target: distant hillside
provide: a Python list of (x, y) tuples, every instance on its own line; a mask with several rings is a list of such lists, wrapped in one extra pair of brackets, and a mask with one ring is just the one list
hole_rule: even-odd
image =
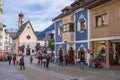
[(54, 30), (54, 24), (51, 25), (43, 31), (39, 32), (40, 31), (36, 31), (35, 33), (39, 40), (40, 38), (40, 40), (44, 39), (45, 33), (51, 30)]

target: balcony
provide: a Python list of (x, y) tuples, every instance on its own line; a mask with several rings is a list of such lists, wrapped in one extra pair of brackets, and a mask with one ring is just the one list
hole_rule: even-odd
[(62, 36), (63, 42), (67, 41), (68, 42), (73, 42), (74, 40), (74, 33), (63, 33)]
[(62, 36), (63, 42), (67, 41), (68, 42), (73, 42), (74, 40), (74, 23), (70, 23), (63, 25), (62, 30)]

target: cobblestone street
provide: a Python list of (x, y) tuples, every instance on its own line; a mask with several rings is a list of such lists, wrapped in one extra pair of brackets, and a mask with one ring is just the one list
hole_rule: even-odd
[[(85, 69), (86, 70), (81, 70), (78, 65), (61, 66), (58, 66), (58, 64), (55, 64), (51, 63), (48, 69), (44, 69), (43, 66), (44, 65), (37, 65), (37, 60), (35, 57), (33, 62), (31, 65), (29, 62), (29, 57), (25, 57), (26, 67), (26, 69), (24, 70), (20, 70), (18, 65), (14, 66), (11, 63), (10, 67), (7, 62), (0, 62), (0, 80), (120, 80), (120, 70), (106, 69), (93, 69), (89, 70), (86, 66)], [(19, 57), (16, 58), (19, 59)]]

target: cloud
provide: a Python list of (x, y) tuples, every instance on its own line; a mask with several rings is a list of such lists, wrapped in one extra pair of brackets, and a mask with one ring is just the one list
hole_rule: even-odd
[(32, 24), (35, 31), (41, 31), (43, 30), (52, 24), (52, 19), (61, 13), (61, 9), (62, 9), (66, 6), (72, 3), (75, 0), (3, 0), (4, 13), (3, 14), (3, 23), (7, 25), (7, 28), (18, 28), (18, 15), (21, 11), (21, 9), (24, 14), (24, 21), (30, 20)]

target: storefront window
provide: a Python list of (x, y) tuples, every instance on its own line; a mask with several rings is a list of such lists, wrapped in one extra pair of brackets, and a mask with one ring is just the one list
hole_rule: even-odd
[(94, 43), (94, 47), (93, 51), (94, 53), (94, 57), (103, 62), (107, 61), (106, 60), (105, 45), (105, 41), (97, 41), (95, 42)]

